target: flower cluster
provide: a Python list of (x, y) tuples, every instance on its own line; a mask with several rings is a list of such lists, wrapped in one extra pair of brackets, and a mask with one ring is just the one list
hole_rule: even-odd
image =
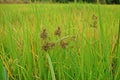
[[(47, 30), (45, 29), (43, 29), (40, 35), (40, 37), (43, 41), (42, 45), (42, 49), (43, 51), (47, 51), (53, 49), (56, 45), (58, 43), (61, 48), (63, 49), (67, 48), (68, 44), (68, 43), (69, 42), (64, 39), (58, 40), (60, 41), (56, 43), (55, 42), (51, 42), (47, 40), (48, 36)], [(62, 32), (60, 27), (56, 27), (58, 28), (54, 31), (54, 35), (57, 37), (59, 38), (57, 39), (60, 39), (61, 35), (61, 31)], [(70, 38), (72, 42), (73, 41), (75, 40), (75, 36), (73, 36)]]
[(98, 19), (97, 17), (94, 13), (92, 16), (92, 18), (93, 24), (92, 22), (91, 27), (95, 28), (96, 30), (97, 26), (98, 22), (97, 23)]

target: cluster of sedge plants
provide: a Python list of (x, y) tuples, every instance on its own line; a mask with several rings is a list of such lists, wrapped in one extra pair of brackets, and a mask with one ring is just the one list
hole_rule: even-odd
[[(48, 36), (47, 30), (45, 29), (43, 29), (40, 35), (40, 37), (42, 40), (43, 41), (42, 46), (42, 50), (47, 51), (54, 48), (56, 45), (57, 44), (59, 43), (59, 46), (63, 49), (64, 49), (68, 46), (68, 42), (65, 40), (69, 38), (61, 39), (60, 41), (56, 43), (57, 42), (50, 42), (47, 40)], [(62, 31), (60, 27), (58, 27), (54, 32), (54, 36), (56, 36), (60, 38)], [(74, 41), (76, 37), (74, 36), (73, 35), (70, 39), (73, 41)]]

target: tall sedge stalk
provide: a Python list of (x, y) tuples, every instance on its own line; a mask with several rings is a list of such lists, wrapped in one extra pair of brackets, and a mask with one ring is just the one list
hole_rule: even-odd
[[(39, 34), (38, 34), (40, 30), (40, 26), (39, 17), (39, 13), (38, 9), (37, 4), (35, 4), (34, 8), (34, 12), (36, 19), (36, 42), (40, 41), (39, 40)], [(48, 53), (46, 53), (46, 57), (48, 61), (50, 70), (51, 72), (52, 80), (56, 80), (53, 66), (52, 67), (52, 62), (50, 57)], [(36, 46), (37, 44), (37, 48), (36, 52), (39, 51), (39, 45), (37, 43)], [(44, 53), (40, 53), (38, 54), (43, 54)], [(41, 57), (40, 55), (38, 56)], [(36, 2), (36, 0), (34, 1)], [(38, 64), (39, 64), (39, 63), (38, 62)], [(40, 75), (41, 75), (41, 74), (40, 73)]]

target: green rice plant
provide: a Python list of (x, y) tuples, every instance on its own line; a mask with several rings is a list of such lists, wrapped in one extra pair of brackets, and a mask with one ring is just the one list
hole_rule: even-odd
[(0, 76), (1, 74), (0, 79), (5, 80), (7, 79), (7, 74), (6, 70), (3, 65), (1, 59), (0, 62)]
[[(33, 3), (35, 4), (0, 4), (0, 52), (1, 60), (0, 67), (1, 65), (0, 71), (2, 72), (4, 67), (5, 73), (1, 74), (1, 79), (5, 77), (10, 80), (48, 80), (105, 80), (103, 79), (112, 80), (119, 80), (120, 71), (119, 60), (119, 42), (118, 21), (118, 17), (120, 12), (119, 9), (119, 5), (106, 5), (86, 4), (88, 3), (81, 4), (75, 3), (77, 4), (68, 3), (70, 4), (39, 4)], [(113, 63), (114, 65), (117, 68), (113, 68)]]

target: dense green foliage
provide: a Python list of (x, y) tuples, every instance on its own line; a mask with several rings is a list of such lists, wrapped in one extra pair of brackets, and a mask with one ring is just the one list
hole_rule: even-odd
[[(120, 5), (110, 5), (76, 4), (17, 4), (7, 5), (1, 4), (0, 7), (0, 64), (0, 79), (7, 78), (7, 80), (120, 80), (120, 45), (119, 41), (120, 35), (120, 26), (119, 22), (120, 16)], [(8, 76), (3, 72), (7, 72)]]

